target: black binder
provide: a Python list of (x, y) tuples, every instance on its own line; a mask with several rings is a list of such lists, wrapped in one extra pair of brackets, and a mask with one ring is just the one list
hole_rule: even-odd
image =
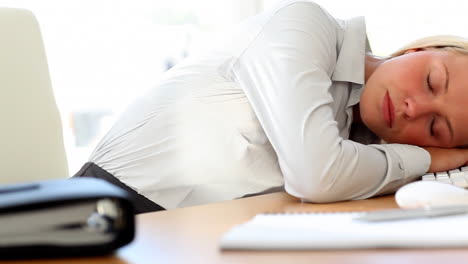
[(71, 178), (73, 179), (53, 180), (0, 186), (0, 259), (21, 259), (28, 258), (51, 257), (90, 256), (109, 254), (118, 248), (131, 242), (134, 238), (135, 226), (133, 207), (129, 197), (125, 191), (105, 181), (94, 178)]

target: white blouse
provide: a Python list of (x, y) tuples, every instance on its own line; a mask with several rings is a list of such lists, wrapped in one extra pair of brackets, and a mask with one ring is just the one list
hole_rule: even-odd
[(354, 199), (362, 199), (395, 191), (398, 187), (426, 173), (430, 164), (430, 156), (425, 150), (416, 146), (397, 144), (367, 145), (349, 140), (352, 118), (352, 106), (358, 103), (364, 83), (364, 61), (367, 43), (364, 20), (360, 17), (347, 20), (335, 19), (315, 3), (308, 1), (286, 0), (271, 9), (247, 20), (205, 52), (190, 57), (166, 72), (160, 82), (130, 106), (96, 147), (89, 160), (106, 170), (133, 189), (167, 209), (233, 199), (283, 185), (288, 193), (309, 202), (331, 202)]

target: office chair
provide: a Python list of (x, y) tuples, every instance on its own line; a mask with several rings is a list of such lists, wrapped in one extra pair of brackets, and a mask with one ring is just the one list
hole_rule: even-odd
[(0, 184), (7, 183), (14, 183), (45, 179), (68, 178), (68, 169), (63, 140), (61, 121), (51, 85), (45, 51), (38, 24), (33, 14), (25, 9), (0, 8), (0, 163)]

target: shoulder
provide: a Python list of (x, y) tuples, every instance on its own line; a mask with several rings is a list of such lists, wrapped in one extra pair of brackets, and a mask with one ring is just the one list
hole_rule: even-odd
[[(302, 0), (286, 0), (279, 3), (271, 9), (270, 18), (266, 25), (270, 25), (270, 29), (278, 36), (284, 33), (285, 34), (300, 31), (304, 41), (320, 42), (331, 47), (336, 44), (337, 38), (337, 33), (342, 31), (340, 20), (336, 19), (318, 4), (312, 1)], [(302, 39), (296, 39), (296, 41), (300, 41)], [(314, 36), (312, 39), (308, 36)], [(299, 36), (299, 34), (294, 35)]]
[(337, 46), (341, 32), (341, 28), (337, 20), (319, 5), (313, 1), (299, 0), (287, 0), (281, 2), (274, 7), (269, 20), (263, 29), (263, 34), (269, 42), (268, 46), (283, 47), (291, 47), (286, 51), (282, 49), (279, 54), (283, 54), (287, 51), (289, 56), (299, 56), (307, 59), (307, 64), (312, 64), (325, 70), (328, 74), (332, 74), (337, 58)]
[(338, 26), (336, 19), (331, 15), (322, 7), (318, 4), (312, 1), (302, 0), (285, 0), (281, 1), (273, 7), (273, 11), (274, 15), (287, 15), (295, 18), (299, 17), (316, 18), (321, 19), (324, 23), (328, 22), (334, 25)]
[[(296, 58), (294, 66), (300, 61), (300, 64), (314, 65), (326, 70), (330, 75), (337, 57), (337, 46), (339, 27), (338, 22), (320, 6), (314, 2), (303, 0), (285, 0), (271, 7), (255, 17), (255, 20), (238, 33), (232, 42), (237, 48), (232, 60), (223, 68), (230, 72), (232, 67), (240, 67), (240, 64), (252, 65), (253, 61), (271, 61), (277, 59), (280, 66), (285, 64), (284, 58)], [(292, 63), (291, 59), (287, 62)]]

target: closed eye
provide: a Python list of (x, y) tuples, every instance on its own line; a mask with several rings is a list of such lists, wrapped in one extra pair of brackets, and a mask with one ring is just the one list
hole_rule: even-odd
[(430, 131), (430, 135), (433, 137), (435, 136), (434, 127), (435, 120), (435, 116), (433, 116), (431, 121), (430, 124), (430, 128), (429, 126)]
[(433, 93), (434, 93), (434, 90), (430, 82), (430, 74), (427, 75), (427, 81), (426, 79), (427, 83), (427, 86), (430, 92)]

